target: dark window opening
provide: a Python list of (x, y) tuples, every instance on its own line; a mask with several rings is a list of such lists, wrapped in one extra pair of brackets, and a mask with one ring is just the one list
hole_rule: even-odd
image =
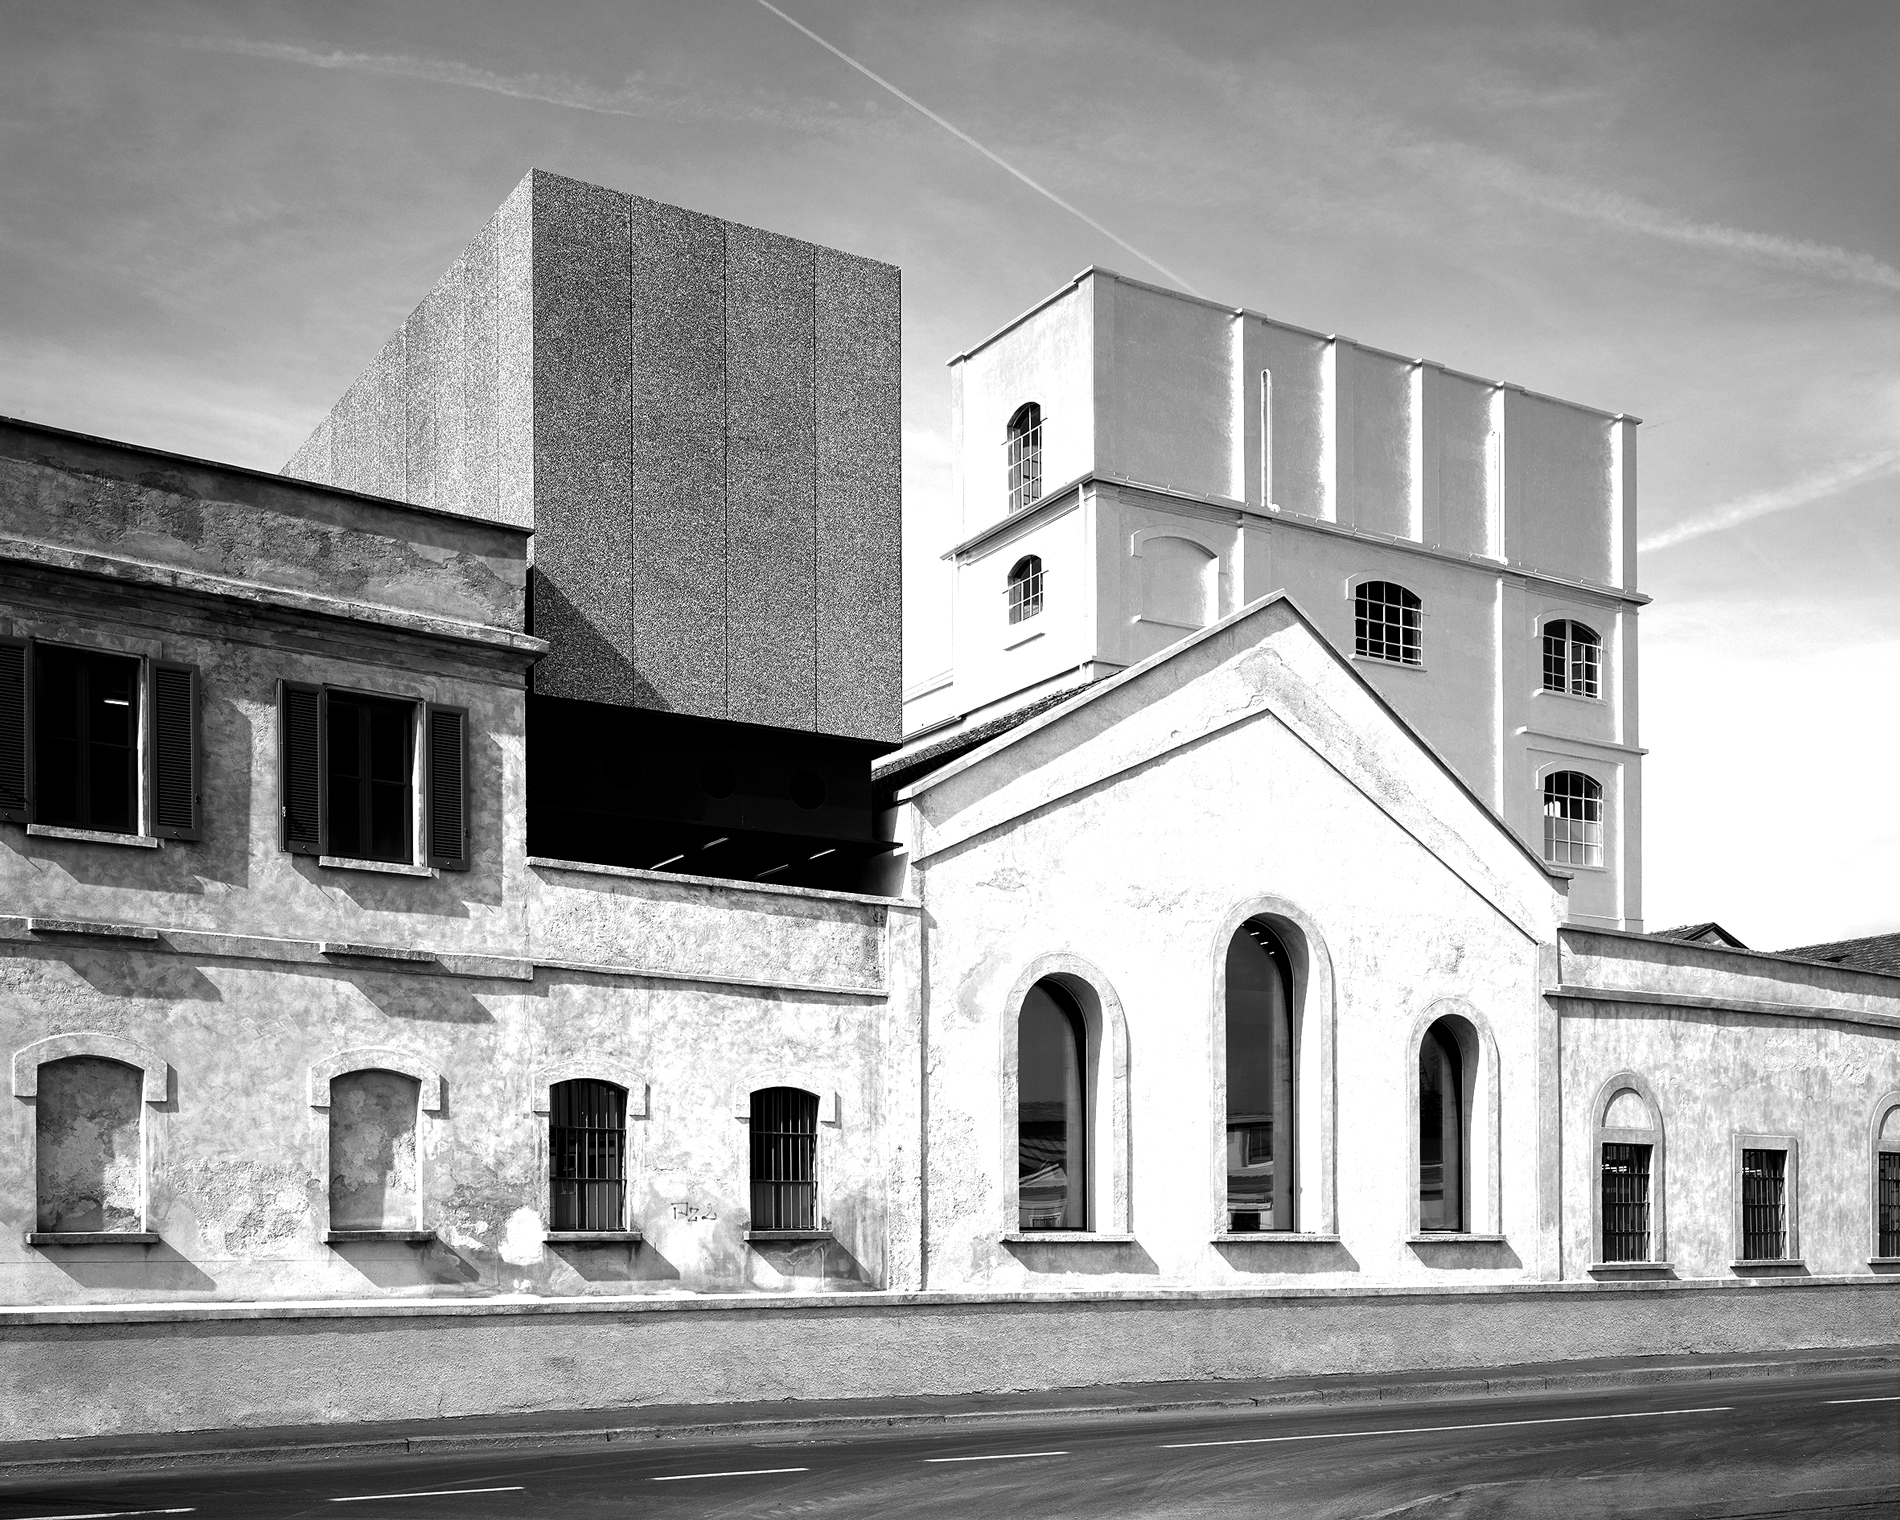
[(1225, 1006), (1227, 1227), (1231, 1233), (1295, 1229), (1294, 1204), (1295, 1074), (1290, 961), (1279, 939), (1261, 923), (1249, 921), (1231, 939), (1226, 958), (1226, 1002)]
[(1602, 787), (1595, 779), (1575, 771), (1557, 771), (1546, 777), (1543, 784), (1544, 854), (1547, 861), (1561, 865), (1602, 866), (1604, 852)]
[(817, 1229), (816, 1168), (818, 1098), (814, 1094), (793, 1088), (780, 1087), (753, 1092), (750, 1109), (750, 1224), (752, 1231)]
[(1786, 1202), (1786, 1173), (1787, 1151), (1779, 1149), (1744, 1149), (1742, 1153), (1742, 1256), (1745, 1261), (1781, 1260), (1787, 1253)]
[(578, 1079), (555, 1084), (550, 1090), (549, 1133), (551, 1228), (556, 1231), (618, 1231), (624, 1228), (626, 1129), (626, 1089), (598, 1080)]
[(1029, 403), (1020, 407), (1011, 417), (1006, 434), (1009, 480), (1009, 513), (1017, 512), (1039, 500), (1042, 494), (1042, 416), (1038, 404)]
[(412, 862), (414, 703), (331, 691), (327, 698), (327, 853), (340, 857), (398, 863)]
[(1585, 625), (1572, 620), (1556, 619), (1546, 624), (1543, 636), (1543, 685), (1546, 690), (1592, 698), (1600, 696), (1601, 645), (1599, 636)]
[(1642, 1262), (1650, 1258), (1650, 1191), (1652, 1146), (1645, 1144), (1605, 1143), (1601, 1146), (1601, 1200), (1602, 1260), (1609, 1262)]
[(34, 672), (34, 821), (42, 824), (120, 833), (138, 832), (139, 660), (38, 644)]
[(1024, 1001), (1018, 1028), (1018, 1148), (1019, 1228), (1025, 1231), (1088, 1229), (1088, 1187), (1087, 1038), (1085, 1021), (1072, 996), (1057, 983), (1045, 980), (1033, 986)]
[(1044, 571), (1039, 556), (1030, 555), (1020, 559), (1008, 574), (1007, 589), (1008, 621), (1012, 626), (1039, 615), (1043, 606)]
[(1355, 652), (1362, 657), (1409, 665), (1419, 665), (1422, 661), (1422, 604), (1419, 598), (1401, 585), (1383, 581), (1367, 581), (1355, 589)]
[(1878, 1154), (1878, 1237), (1877, 1254), (1884, 1258), (1900, 1257), (1900, 1151), (1884, 1150)]
[(1468, 1132), (1465, 1073), (1458, 1041), (1442, 1019), (1432, 1025), (1421, 1043), (1419, 1061), (1419, 1227), (1422, 1232), (1463, 1232), (1466, 1225), (1466, 1160)]

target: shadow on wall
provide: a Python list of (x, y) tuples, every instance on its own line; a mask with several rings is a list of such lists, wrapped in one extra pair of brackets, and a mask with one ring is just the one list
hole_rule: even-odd
[(551, 1286), (559, 1288), (560, 1278), (570, 1273), (590, 1284), (611, 1284), (679, 1281), (680, 1273), (675, 1266), (650, 1245), (559, 1243), (550, 1242), (546, 1249), (553, 1265)]
[(65, 1247), (40, 1247), (40, 1255), (85, 1290), (112, 1292), (210, 1293), (217, 1288), (216, 1281), (162, 1240), (149, 1245), (135, 1243)]
[(59, 945), (59, 958), (99, 993), (116, 997), (133, 997), (165, 1002), (222, 1002), (222, 991), (196, 967), (175, 956), (139, 954), (92, 949), (76, 941), (62, 942), (48, 935), (49, 945)]
[(1231, 1267), (1240, 1272), (1291, 1275), (1358, 1272), (1361, 1264), (1340, 1242), (1314, 1243), (1275, 1240), (1273, 1235), (1263, 1232), (1257, 1239), (1216, 1241), (1216, 1250)]
[(1462, 1239), (1452, 1235), (1438, 1241), (1425, 1234), (1409, 1243), (1413, 1252), (1423, 1264), (1434, 1268), (1488, 1270), (1522, 1269), (1522, 1260), (1508, 1242)]
[[(554, 644), (552, 652), (534, 666), (532, 690), (538, 694), (636, 705), (666, 711), (672, 706), (634, 669), (630, 662), (539, 567), (531, 572), (531, 633)], [(618, 631), (631, 639), (631, 626)]]
[(1005, 1241), (1005, 1248), (1030, 1272), (1070, 1275), (1157, 1274), (1159, 1269), (1152, 1257), (1136, 1242), (1084, 1246), (1062, 1241)]
[[(408, 1022), (420, 1021), (465, 1025), (494, 1023), (494, 1016), (465, 979), (442, 976), (390, 973), (380, 968), (388, 963), (368, 958), (356, 961), (341, 961), (335, 973), (338, 979), (348, 980), (369, 1003), (390, 1019)], [(497, 984), (496, 989), (525, 989), (525, 983)], [(375, 973), (363, 974), (355, 968), (377, 967)]]
[[(815, 1284), (830, 1290), (864, 1290), (874, 1286), (860, 1263), (840, 1241), (830, 1238), (804, 1242), (747, 1242), (753, 1258), (746, 1276), (757, 1287), (770, 1290), (792, 1291)], [(757, 1269), (762, 1264), (772, 1276), (761, 1283)]]
[(479, 1284), (482, 1270), (444, 1242), (437, 1240), (422, 1243), (388, 1242), (341, 1242), (330, 1244), (329, 1249), (378, 1289), (389, 1290), (426, 1286), (471, 1286)]
[(434, 882), (406, 876), (323, 867), (313, 855), (290, 855), (292, 869), (325, 894), (341, 896), (360, 911), (401, 914), (408, 918), (467, 918), (471, 916), (460, 886), (464, 878), (475, 879), (481, 872), (445, 872)]

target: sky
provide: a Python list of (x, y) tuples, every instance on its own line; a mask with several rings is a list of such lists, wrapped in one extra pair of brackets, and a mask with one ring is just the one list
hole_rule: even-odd
[(1712, 918), (1760, 949), (1900, 928), (1900, 808), (1890, 808), (1900, 727), (1900, 4), (1689, 0), (1657, 4), (1469, 0), (1120, 3), (774, 0), (779, 9), (915, 101), (910, 105), (755, 0), (431, 1), (0, 4), (0, 413), (276, 470), (528, 169), (540, 167), (887, 260), (903, 268), (907, 660), (914, 676), (944, 663), (944, 573), (936, 555), (950, 540), (947, 359), (1092, 264), (1181, 283), (1223, 302), (1645, 419), (1639, 435), (1642, 640), (1646, 919), (1651, 927)]

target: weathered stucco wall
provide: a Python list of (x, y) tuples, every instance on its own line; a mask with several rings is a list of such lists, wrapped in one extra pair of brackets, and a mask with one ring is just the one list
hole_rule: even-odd
[(1885, 1281), (1853, 1284), (1574, 1286), (1419, 1292), (1300, 1291), (1198, 1295), (1082, 1294), (1048, 1298), (860, 1295), (778, 1300), (676, 1299), (628, 1305), (372, 1305), (259, 1315), (253, 1310), (3, 1316), (0, 1331), (0, 1439), (319, 1422), (413, 1418), (419, 1401), (441, 1416), (660, 1404), (966, 1393), (1192, 1380), (1505, 1366), (1594, 1357), (1889, 1346), (1900, 1340), (1900, 1291)]

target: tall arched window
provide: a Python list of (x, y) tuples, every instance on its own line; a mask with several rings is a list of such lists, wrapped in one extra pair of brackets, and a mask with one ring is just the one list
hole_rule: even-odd
[(1427, 1030), (1420, 1044), (1418, 1097), (1419, 1231), (1463, 1232), (1468, 1229), (1469, 1076), (1457, 1036), (1447, 1019), (1438, 1019)]
[(1640, 1077), (1628, 1072), (1612, 1077), (1597, 1096), (1596, 1117), (1597, 1195), (1595, 1201), (1597, 1264), (1661, 1263), (1665, 1255), (1665, 1151), (1661, 1117), (1654, 1095)]
[(1554, 864), (1599, 867), (1603, 864), (1603, 804), (1601, 783), (1579, 771), (1559, 770), (1545, 776), (1542, 791), (1545, 859)]
[(1037, 403), (1025, 403), (1010, 418), (1006, 433), (1006, 442), (1009, 476), (1009, 510), (1012, 514), (1032, 504), (1042, 496), (1042, 414)]
[(1044, 576), (1042, 562), (1038, 556), (1030, 555), (1022, 558), (1010, 570), (1007, 583), (1008, 622), (1013, 625), (1037, 616), (1042, 611)]
[(623, 1229), (626, 1139), (626, 1089), (610, 1082), (576, 1078), (555, 1084), (549, 1090), (550, 1229), (559, 1232), (616, 1232)]
[(1295, 1065), (1291, 971), (1287, 952), (1277, 937), (1262, 922), (1250, 921), (1233, 935), (1226, 956), (1226, 1105), (1227, 1229), (1233, 1233), (1295, 1230), (1294, 1211)]
[(1361, 583), (1355, 590), (1355, 653), (1362, 657), (1409, 665), (1422, 663), (1422, 603), (1414, 593), (1394, 582), (1374, 580)]
[(1900, 1091), (1887, 1095), (1876, 1107), (1873, 1128), (1873, 1234), (1874, 1260), (1882, 1262), (1900, 1261)]
[(1087, 1026), (1075, 999), (1057, 982), (1047, 979), (1035, 983), (1025, 998), (1018, 1022), (1018, 1166), (1019, 1228), (1024, 1231), (1089, 1229), (1088, 1202)]
[(815, 1094), (796, 1088), (780, 1087), (756, 1091), (750, 1097), (750, 1227), (753, 1232), (778, 1230), (809, 1231), (817, 1229), (816, 1158), (819, 1099)]
[(1543, 636), (1543, 686), (1546, 690), (1590, 698), (1600, 697), (1601, 642), (1597, 632), (1574, 620), (1554, 619), (1545, 624)]

